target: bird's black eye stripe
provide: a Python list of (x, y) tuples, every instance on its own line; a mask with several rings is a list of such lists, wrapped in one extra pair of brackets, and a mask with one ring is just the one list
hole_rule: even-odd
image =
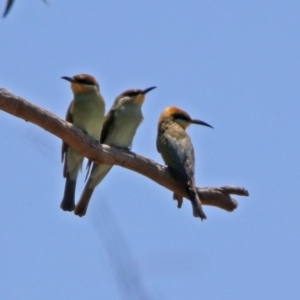
[(178, 119), (186, 121), (190, 121), (190, 118), (187, 116), (183, 114), (174, 114), (173, 117), (174, 119)]
[(95, 83), (86, 79), (77, 78), (76, 81), (77, 83), (89, 85), (95, 85)]
[(138, 95), (142, 92), (140, 91), (130, 91), (132, 92), (125, 93), (124, 96), (131, 97), (133, 97)]

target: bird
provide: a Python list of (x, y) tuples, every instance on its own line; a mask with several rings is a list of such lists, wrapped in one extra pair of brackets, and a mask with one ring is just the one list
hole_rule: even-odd
[[(157, 150), (161, 155), (170, 173), (185, 189), (192, 204), (193, 212), (194, 217), (198, 217), (202, 220), (206, 219), (206, 216), (202, 208), (201, 202), (196, 189), (194, 174), (195, 172), (195, 161), (193, 145), (189, 136), (185, 131), (188, 126), (192, 124), (204, 125), (213, 128), (212, 126), (200, 120), (192, 119), (188, 113), (179, 108), (174, 106), (170, 106), (163, 110), (159, 118), (156, 143)], [(173, 199), (178, 201), (178, 207), (181, 208), (183, 197), (175, 193), (173, 195)]]
[[(145, 99), (145, 95), (156, 87), (152, 86), (143, 90), (137, 89), (133, 89), (127, 90), (120, 94), (115, 100), (111, 108), (106, 115), (101, 136), (100, 143), (129, 150), (131, 147), (134, 136), (139, 126), (143, 119), (142, 110), (141, 110)], [(93, 163), (90, 161), (87, 168), (92, 170), (81, 196), (74, 210), (74, 214), (75, 214), (81, 217), (85, 215), (88, 207), (89, 202), (95, 188), (103, 179), (111, 169), (113, 165), (97, 164)]]
[[(68, 108), (66, 115), (66, 120), (82, 130), (89, 136), (99, 142), (104, 121), (105, 107), (105, 103), (99, 89), (99, 84), (93, 76), (86, 74), (81, 74), (71, 77), (64, 76), (60, 78), (67, 80), (71, 83), (71, 87), (74, 97)], [(63, 211), (73, 211), (75, 204), (75, 193), (77, 176), (81, 168), (84, 157), (70, 147), (63, 141), (62, 148), (62, 161), (64, 164), (63, 174), (66, 179), (64, 194), (60, 206)]]

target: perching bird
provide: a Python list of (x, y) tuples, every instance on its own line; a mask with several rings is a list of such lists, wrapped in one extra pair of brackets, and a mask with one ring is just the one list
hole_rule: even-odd
[[(105, 104), (99, 90), (99, 85), (95, 78), (86, 74), (81, 74), (71, 77), (61, 77), (64, 79), (71, 82), (71, 88), (74, 94), (74, 98), (67, 111), (66, 120), (82, 130), (93, 139), (100, 141), (100, 137), (103, 125), (105, 109)], [(74, 196), (75, 198), (76, 180), (79, 172), (81, 168), (84, 157), (77, 153), (64, 142), (63, 141), (62, 150), (62, 161), (64, 161), (64, 169), (63, 174), (66, 179), (64, 195), (60, 207), (65, 211), (73, 211), (75, 205)]]
[[(207, 126), (213, 128), (213, 127), (203, 121), (192, 119), (185, 111), (173, 106), (171, 107), (167, 107), (161, 114), (158, 123), (158, 131), (156, 144), (158, 152), (160, 153), (171, 174), (183, 185), (191, 201), (193, 209), (193, 216), (202, 218), (200, 219), (202, 220), (207, 218), (202, 209), (201, 202), (197, 193), (194, 176), (195, 162), (193, 145), (188, 135), (184, 130), (191, 124), (197, 124)], [(182, 204), (182, 197), (174, 193), (173, 199), (178, 201), (178, 207), (180, 208)]]
[[(125, 91), (116, 98), (112, 107), (105, 117), (105, 119), (101, 136), (101, 143), (120, 148), (130, 149), (135, 134), (138, 127), (142, 121), (143, 117), (141, 109), (145, 99), (145, 95), (156, 87), (150, 87), (144, 90), (134, 89)], [(79, 216), (85, 216), (90, 199), (95, 188), (104, 178), (112, 167), (112, 165), (100, 164), (102, 165), (93, 164), (90, 175), (83, 192), (74, 210), (74, 213)], [(91, 167), (91, 162), (89, 162), (89, 167)]]

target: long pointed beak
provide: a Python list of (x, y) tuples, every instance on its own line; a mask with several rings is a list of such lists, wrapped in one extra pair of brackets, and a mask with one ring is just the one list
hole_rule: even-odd
[(190, 122), (193, 124), (196, 124), (206, 126), (212, 128), (214, 128), (212, 126), (205, 122), (200, 120), (194, 119), (193, 118)]
[(62, 77), (61, 78), (73, 83), (77, 82), (71, 77), (64, 76)]
[(156, 88), (156, 86), (151, 87), (147, 88), (141, 92), (143, 93), (141, 94), (145, 94), (144, 95), (150, 91)]

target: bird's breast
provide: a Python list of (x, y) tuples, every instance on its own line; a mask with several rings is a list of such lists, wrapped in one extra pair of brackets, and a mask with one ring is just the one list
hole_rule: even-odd
[(193, 146), (189, 137), (185, 131), (175, 126), (171, 126), (165, 130), (159, 131), (157, 138), (157, 149), (161, 154), (163, 159), (167, 166), (182, 173), (187, 173), (194, 174), (194, 151)]
[(103, 100), (101, 96), (97, 95), (89, 96), (80, 95), (76, 97), (75, 96), (72, 114), (73, 118), (73, 124), (78, 127), (85, 131), (88, 135), (97, 140), (101, 139), (100, 138), (100, 134), (102, 129), (104, 119), (104, 115), (105, 105)]
[(135, 134), (138, 127), (143, 120), (143, 116), (140, 107), (134, 106), (130, 107), (126, 106), (121, 106), (116, 110), (113, 123), (109, 129), (109, 131), (104, 143), (109, 145), (126, 148), (130, 148)]

